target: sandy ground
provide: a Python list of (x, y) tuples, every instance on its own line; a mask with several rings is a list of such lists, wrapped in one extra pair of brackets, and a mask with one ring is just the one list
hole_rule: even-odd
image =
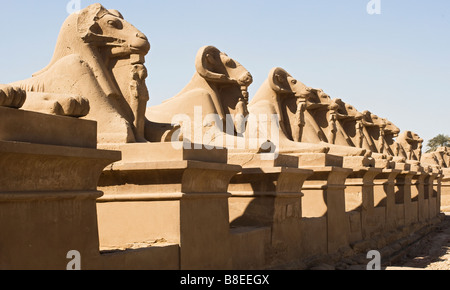
[(450, 270), (450, 212), (448, 212), (446, 218), (443, 223), (439, 225), (438, 229), (427, 236), (415, 244), (404, 258), (391, 267), (388, 267), (387, 270), (412, 270), (416, 269), (421, 270)]

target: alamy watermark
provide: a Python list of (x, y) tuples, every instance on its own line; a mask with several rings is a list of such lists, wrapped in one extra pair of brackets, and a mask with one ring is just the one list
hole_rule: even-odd
[[(368, 14), (373, 15), (380, 15), (381, 13), (381, 0), (370, 0), (366, 7), (367, 11)], [(81, 0), (71, 0), (67, 3), (66, 10), (68, 14), (77, 13), (81, 10)]]
[(81, 256), (80, 252), (75, 250), (72, 250), (67, 253), (66, 258), (70, 260), (68, 264), (67, 265), (66, 270), (81, 270)]
[(269, 153), (260, 157), (268, 159), (277, 158), (279, 153), (280, 125), (278, 115), (268, 115), (264, 114), (258, 115), (251, 114), (244, 116), (239, 114), (233, 115), (227, 114), (224, 119), (217, 114), (209, 114), (203, 117), (203, 111), (201, 106), (196, 106), (194, 109), (193, 121), (189, 115), (183, 114), (178, 114), (172, 117), (172, 126), (179, 129), (172, 133), (171, 139), (172, 145), (175, 149), (188, 149), (200, 150), (204, 148), (211, 150), (215, 148), (244, 149), (254, 150)]
[(66, 10), (68, 14), (79, 13), (81, 9), (81, 0), (71, 0), (67, 3), (66, 8)]
[(370, 261), (367, 265), (367, 270), (381, 270), (381, 254), (379, 251), (373, 250), (374, 251), (369, 251), (367, 255), (367, 259), (371, 260)]
[(381, 0), (370, 0), (366, 7), (368, 15), (380, 15), (381, 13)]

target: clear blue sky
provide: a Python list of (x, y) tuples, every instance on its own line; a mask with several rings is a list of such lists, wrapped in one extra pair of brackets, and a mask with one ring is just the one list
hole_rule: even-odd
[[(147, 35), (151, 42), (152, 49), (147, 57), (147, 65), (149, 72), (148, 84), (151, 96), (150, 105), (156, 105), (178, 93), (190, 80), (194, 72), (194, 61), (197, 50), (204, 45), (214, 45), (240, 62), (253, 74), (255, 80), (249, 93), (254, 94), (267, 77), (271, 67), (283, 67), (295, 77), (310, 86), (323, 89), (334, 98), (340, 98), (356, 107), (359, 111), (369, 110), (378, 115), (389, 119), (403, 130), (413, 130), (427, 140), (441, 133), (450, 135), (450, 0), (381, 0), (381, 15), (368, 15), (366, 7), (370, 0), (349, 0), (345, 1), (327, 0), (228, 0), (224, 1), (210, 0), (103, 0), (102, 4), (107, 8), (120, 10), (125, 18)], [(14, 1), (2, 1), (0, 60), (0, 83), (6, 83), (26, 78), (47, 65), (51, 58), (60, 27), (67, 16), (66, 6), (69, 0), (56, 1), (18, 0)], [(82, 8), (99, 1), (80, 0)]]

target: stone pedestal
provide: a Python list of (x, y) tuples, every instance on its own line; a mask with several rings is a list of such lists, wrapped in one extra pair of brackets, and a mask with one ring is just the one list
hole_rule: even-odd
[(343, 157), (343, 166), (341, 167), (348, 168), (352, 168), (371, 167), (375, 167), (376, 163), (374, 158), (370, 157), (362, 156), (347, 156)]
[(99, 248), (96, 209), (96, 199), (103, 194), (97, 190), (98, 179), (103, 169), (109, 164), (120, 159), (120, 152), (96, 150), (96, 122), (47, 115), (12, 109), (0, 108), (0, 149), (0, 172), (0, 269), (13, 270), (65, 270), (70, 261), (67, 257), (69, 251), (78, 251), (81, 256), (81, 269), (97, 269), (101, 263)]
[(417, 175), (414, 176), (413, 181), (412, 196), (413, 204), (415, 204), (417, 208), (417, 222), (425, 222), (428, 218), (428, 208), (425, 204), (425, 181), (428, 177), (428, 173), (424, 172), (423, 168), (417, 168)]
[(279, 167), (283, 167), (298, 168), (299, 158), (295, 156), (289, 155), (279, 154), (263, 153), (259, 154), (251, 153), (232, 153), (232, 152), (228, 154), (228, 163), (237, 165), (241, 166), (245, 168), (262, 168)]
[(435, 187), (437, 194), (436, 200), (437, 214), (439, 215), (442, 211), (442, 185), (444, 177), (444, 174), (442, 168), (438, 176), (435, 181)]
[(380, 230), (390, 231), (396, 229), (396, 218), (395, 187), (395, 177), (402, 171), (394, 169), (385, 169), (374, 179), (374, 204), (378, 222), (380, 226)]
[(304, 252), (311, 256), (336, 253), (341, 250), (347, 250), (349, 247), (349, 225), (346, 213), (345, 194), (345, 182), (348, 175), (352, 173), (352, 170), (338, 167), (309, 167), (314, 173), (304, 184), (302, 191), (304, 195), (302, 205), (302, 214), (304, 221), (304, 230), (305, 236), (304, 240), (315, 241), (310, 243), (304, 243)]
[(350, 241), (355, 242), (369, 238), (373, 232), (377, 230), (377, 224), (372, 224), (374, 220), (374, 178), (383, 171), (379, 168), (371, 168), (363, 167), (361, 168), (355, 168), (346, 181), (345, 197), (346, 207), (346, 211), (349, 218), (350, 226)]
[[(99, 185), (105, 194), (98, 202), (100, 240), (101, 246), (109, 248), (120, 247), (126, 244), (142, 242), (150, 240), (163, 240), (180, 245), (180, 266), (181, 270), (232, 269), (232, 258), (229, 226), (228, 203), (229, 194), (227, 190), (230, 179), (241, 170), (240, 166), (220, 163), (227, 160), (227, 150), (187, 149), (177, 149), (175, 154), (166, 157), (172, 161), (148, 161), (153, 159), (158, 160), (160, 152), (169, 152), (173, 149), (172, 144), (130, 144), (121, 146), (126, 153), (123, 161), (114, 164), (102, 174)], [(133, 152), (137, 152), (144, 157), (133, 156)], [(209, 162), (195, 160), (198, 154), (200, 160), (209, 160)]]
[(440, 197), (441, 211), (446, 212), (450, 212), (450, 169), (444, 168), (443, 170), (443, 174), (441, 186), (441, 193)]
[(228, 153), (228, 149), (218, 148), (209, 149), (202, 145), (179, 142), (172, 142), (170, 143), (141, 143), (119, 144), (100, 144), (97, 146), (101, 149), (120, 151), (122, 154), (122, 159), (121, 163), (133, 163), (156, 162), (179, 161), (193, 160), (198, 161), (220, 163), (227, 163)]
[[(429, 174), (428, 181), (425, 186), (426, 195), (428, 198), (428, 215), (429, 219), (432, 219), (438, 216), (439, 212), (437, 204), (438, 203), (437, 198), (438, 193), (436, 189), (435, 188), (435, 182), (438, 178), (439, 174), (440, 174), (438, 170), (434, 169), (436, 170), (432, 170)], [(426, 199), (425, 202), (427, 201)]]
[(296, 156), (299, 158), (299, 162), (298, 166), (301, 167), (329, 167), (327, 166), (336, 167), (343, 167), (344, 158), (341, 156), (333, 155), (325, 153), (303, 153), (299, 154), (291, 154)]
[(2, 122), (0, 122), (0, 140), (36, 144), (43, 144), (50, 145), (97, 149), (97, 123), (92, 121), (78, 119), (44, 114), (21, 110), (17, 110), (3, 107), (0, 107), (0, 114)]
[(412, 200), (412, 185), (413, 177), (418, 174), (413, 171), (403, 171), (397, 175), (396, 180), (396, 186), (395, 201), (397, 206), (400, 210), (398, 210), (399, 215), (397, 216), (398, 220), (401, 220), (401, 212), (401, 207), (403, 207), (403, 214), (404, 226), (410, 226), (416, 221), (414, 217), (418, 215), (413, 211), (417, 211), (417, 207), (413, 207)]
[(378, 168), (389, 169), (393, 169), (397, 166), (396, 165), (395, 161), (386, 159), (375, 158), (375, 167)]
[(411, 169), (411, 165), (406, 163), (400, 162), (396, 162), (395, 164), (395, 168), (393, 168), (399, 170), (404, 171), (410, 171)]
[[(265, 268), (284, 267), (294, 267), (303, 256), (301, 243), (309, 243), (314, 241), (304, 240), (301, 226), (302, 218), (301, 210), (302, 188), (304, 181), (312, 174), (312, 170), (283, 167), (249, 167), (243, 169), (242, 173), (238, 174), (231, 180), (230, 189), (232, 196), (229, 201), (230, 209), (230, 221), (232, 228), (253, 228), (255, 232), (266, 227), (271, 229), (270, 236), (265, 247)], [(246, 256), (247, 252), (240, 252), (234, 256)]]

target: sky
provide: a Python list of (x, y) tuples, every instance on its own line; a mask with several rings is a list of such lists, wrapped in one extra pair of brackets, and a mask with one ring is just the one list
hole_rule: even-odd
[[(157, 105), (175, 95), (189, 83), (195, 71), (194, 63), (197, 50), (206, 45), (213, 45), (239, 62), (253, 74), (254, 82), (249, 90), (251, 98), (266, 79), (272, 67), (281, 67), (308, 86), (322, 89), (333, 98), (339, 98), (362, 111), (368, 110), (377, 115), (390, 120), (403, 131), (410, 130), (419, 134), (426, 142), (439, 134), (450, 134), (450, 0), (348, 0), (344, 1), (328, 0), (156, 0), (105, 0), (100, 3), (107, 8), (119, 10), (125, 18), (149, 38), (152, 47), (145, 61), (150, 75), (147, 81), (150, 94), (149, 106)], [(51, 59), (61, 25), (69, 14), (68, 5), (79, 2), (82, 8), (100, 1), (75, 0), (43, 1), (29, 0), (1, 1), (2, 11), (0, 26), (2, 38), (0, 48), (0, 83), (7, 83), (27, 78), (47, 65)]]

